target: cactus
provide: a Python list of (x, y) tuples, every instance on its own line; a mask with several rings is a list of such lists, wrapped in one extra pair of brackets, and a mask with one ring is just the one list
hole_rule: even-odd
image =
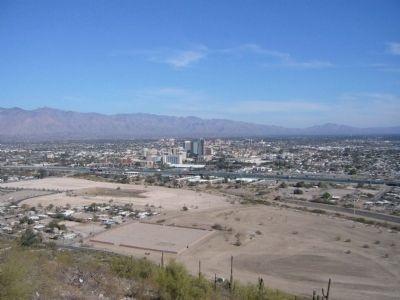
[(317, 294), (315, 290), (314, 289), (312, 299), (315, 300), (329, 300), (330, 290), (331, 283), (331, 279), (329, 277), (328, 285), (327, 289), (326, 294), (324, 288), (322, 288), (322, 296), (318, 295)]

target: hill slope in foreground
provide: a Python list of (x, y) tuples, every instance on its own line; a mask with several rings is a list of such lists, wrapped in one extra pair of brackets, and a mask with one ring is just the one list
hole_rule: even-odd
[(335, 124), (327, 124), (300, 129), (258, 124), (220, 119), (203, 119), (195, 117), (179, 117), (137, 113), (130, 114), (107, 115), (95, 113), (83, 113), (45, 108), (33, 110), (25, 110), (18, 108), (12, 108), (8, 109), (0, 108), (0, 138), (4, 140), (55, 140), (78, 139), (121, 139), (144, 138), (175, 137), (245, 137), (287, 135), (358, 135), (381, 134), (400, 134), (400, 127), (374, 128), (359, 128)]
[(24, 247), (0, 239), (0, 299), (222, 299), (260, 299), (283, 300), (295, 299), (294, 297), (276, 290), (271, 290), (267, 288), (260, 289), (254, 285), (242, 285), (235, 281), (235, 290), (231, 293), (227, 286), (218, 284), (215, 289), (213, 283), (202, 276), (198, 277), (191, 276), (182, 265), (172, 261), (166, 266), (162, 268), (144, 259), (138, 259), (99, 252), (79, 250), (68, 250), (60, 251), (55, 249), (35, 246)]

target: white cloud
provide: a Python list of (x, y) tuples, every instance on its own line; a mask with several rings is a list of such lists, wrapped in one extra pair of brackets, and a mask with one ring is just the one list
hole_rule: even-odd
[(305, 69), (317, 69), (333, 67), (332, 62), (321, 60), (299, 60), (294, 58), (291, 54), (266, 48), (254, 43), (250, 43), (248, 44), (242, 44), (231, 48), (215, 49), (210, 49), (203, 45), (199, 45), (184, 49), (176, 49), (167, 47), (163, 47), (151, 49), (124, 50), (114, 51), (110, 53), (110, 56), (144, 56), (148, 61), (166, 64), (176, 69), (184, 69), (205, 58), (208, 56), (219, 55), (231, 56), (238, 55), (242, 56), (247, 55), (259, 56), (261, 57), (268, 58), (268, 62), (263, 63), (264, 66), (300, 68)]
[(226, 53), (230, 54), (243, 53), (249, 52), (254, 54), (268, 56), (274, 57), (281, 60), (287, 60), (291, 58), (290, 54), (278, 51), (268, 49), (264, 48), (257, 44), (243, 44), (236, 47), (222, 49), (220, 50), (216, 50), (219, 52)]
[(391, 42), (386, 44), (387, 50), (387, 52), (393, 55), (400, 55), (400, 43), (396, 42)]
[(230, 105), (226, 110), (227, 112), (240, 114), (245, 113), (254, 113), (258, 114), (263, 113), (278, 113), (315, 112), (328, 111), (330, 107), (325, 104), (320, 103), (316, 102), (304, 101), (269, 101), (271, 100), (262, 101), (258, 100), (254, 101), (250, 100), (251, 101), (245, 101), (235, 102)]
[(165, 63), (166, 63), (178, 69), (187, 67), (192, 64), (202, 59), (206, 56), (206, 52), (205, 51), (193, 50), (190, 50), (186, 51), (182, 51), (172, 56), (165, 59)]
[(206, 47), (202, 45), (198, 45), (193, 47), (189, 49), (177, 49), (166, 47), (162, 47), (151, 49), (120, 50), (110, 52), (109, 55), (114, 57), (119, 56), (142, 56), (147, 60), (153, 62), (159, 63), (166, 64), (176, 69), (182, 69), (188, 67), (193, 64), (207, 56), (209, 51)]
[(333, 67), (333, 65), (330, 61), (316, 60), (302, 61), (294, 58), (291, 54), (266, 48), (263, 47), (257, 44), (243, 44), (236, 47), (228, 48), (219, 50), (218, 52), (232, 54), (237, 54), (252, 53), (250, 54), (271, 58), (276, 61), (263, 64), (264, 66), (271, 67), (288, 67), (309, 69), (313, 68), (317, 69)]
[(309, 69), (317, 69), (333, 67), (333, 64), (328, 61), (325, 61), (313, 60), (311, 61), (305, 61), (301, 62), (295, 61), (290, 61), (286, 63), (286, 66), (291, 67), (295, 67)]

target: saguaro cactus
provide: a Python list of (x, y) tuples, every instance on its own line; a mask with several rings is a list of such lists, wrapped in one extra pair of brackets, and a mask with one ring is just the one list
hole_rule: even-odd
[(329, 278), (327, 290), (326, 294), (325, 295), (323, 287), (322, 289), (322, 295), (323, 299), (329, 300), (330, 287), (331, 283), (331, 279)]
[(322, 296), (318, 295), (317, 294), (315, 290), (314, 289), (312, 299), (315, 300), (329, 300), (330, 290), (331, 283), (331, 279), (329, 277), (328, 285), (327, 289), (326, 294), (324, 288), (322, 288)]

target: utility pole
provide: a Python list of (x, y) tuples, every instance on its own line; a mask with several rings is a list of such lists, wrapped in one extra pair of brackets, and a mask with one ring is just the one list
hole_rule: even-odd
[(233, 256), (231, 256), (231, 264), (230, 279), (230, 288), (232, 291), (233, 287)]
[(358, 203), (360, 195), (358, 193), (358, 197), (357, 201), (354, 197), (353, 202), (353, 215), (355, 216), (356, 215), (355, 206), (356, 200)]
[(199, 260), (199, 269), (198, 274), (200, 280), (201, 277), (201, 260)]

